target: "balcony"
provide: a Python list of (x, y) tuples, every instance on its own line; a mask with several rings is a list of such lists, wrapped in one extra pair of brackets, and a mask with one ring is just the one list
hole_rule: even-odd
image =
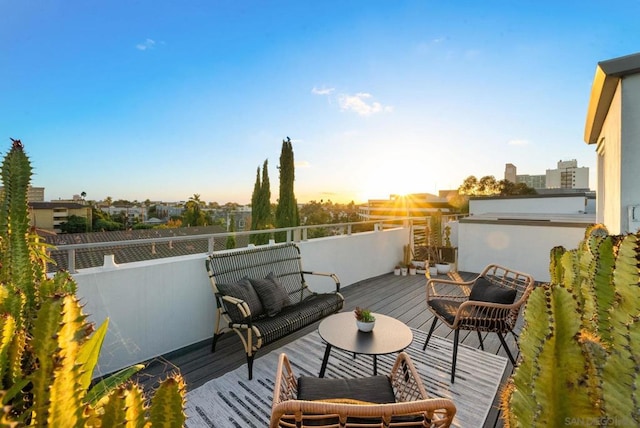
[[(204, 263), (208, 251), (227, 239), (228, 233), (184, 238), (206, 242), (208, 246), (200, 253), (123, 264), (106, 255), (102, 266), (79, 269), (74, 264), (75, 252), (95, 244), (62, 245), (57, 248), (65, 254), (78, 286), (78, 294), (90, 319), (98, 325), (109, 319), (109, 330), (103, 346), (96, 377), (108, 374), (135, 363), (147, 362), (147, 367), (137, 379), (150, 388), (167, 373), (177, 368), (185, 378), (189, 389), (195, 388), (244, 364), (246, 360), (242, 346), (236, 335), (226, 335), (219, 341), (216, 353), (210, 353), (210, 339), (213, 332), (215, 303)], [(403, 255), (403, 246), (411, 242), (414, 236), (410, 218), (394, 223), (371, 222), (371, 231), (352, 234), (350, 225), (342, 225), (343, 234), (314, 239), (305, 239), (308, 231), (304, 228), (286, 229), (288, 240), (297, 239), (305, 269), (337, 273), (341, 280), (346, 312), (363, 305), (374, 311), (398, 318), (412, 328), (427, 330), (432, 319), (424, 300), (425, 276), (394, 276), (391, 272)], [(548, 252), (562, 235), (570, 248), (578, 242), (584, 230), (581, 224), (571, 224), (562, 229), (557, 225), (553, 226), (553, 245), (539, 232), (550, 225), (537, 223), (502, 226), (502, 234), (514, 233), (513, 239), (503, 239), (507, 244), (493, 252), (483, 251), (484, 259), (476, 253), (484, 241), (481, 234), (464, 231), (469, 228), (482, 232), (487, 226), (489, 235), (494, 234), (495, 221), (460, 226), (460, 235), (467, 240), (459, 242), (461, 276), (467, 278), (480, 271), (475, 265), (504, 262), (501, 258), (528, 252), (537, 256), (516, 260), (519, 266), (507, 263), (518, 270), (533, 273), (536, 280), (548, 280), (542, 275), (536, 276), (542, 269), (537, 260), (544, 259), (548, 267)], [(260, 349), (257, 358), (316, 329), (317, 323)], [(143, 245), (149, 247), (168, 244), (161, 239), (107, 243), (111, 246)], [(486, 351), (506, 356), (495, 335), (488, 335), (484, 343)], [(522, 233), (521, 227), (535, 227), (540, 242), (524, 242), (516, 237)], [(484, 426), (500, 425), (497, 399)], [(307, 278), (310, 288), (320, 291), (330, 285), (318, 278)], [(461, 343), (479, 348), (477, 335), (462, 333)], [(451, 330), (440, 327), (434, 334), (448, 338)], [(509, 376), (513, 368), (509, 362), (503, 381)], [(508, 342), (512, 349), (516, 349), (513, 342)], [(463, 263), (475, 267), (469, 270)]]

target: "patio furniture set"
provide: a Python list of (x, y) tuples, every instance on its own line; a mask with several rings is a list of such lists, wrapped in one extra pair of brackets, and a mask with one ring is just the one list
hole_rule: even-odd
[[(321, 319), (318, 331), (326, 346), (318, 377), (305, 376), (297, 377), (287, 354), (281, 354), (276, 374), (270, 427), (329, 426), (333, 427), (366, 426), (430, 426), (449, 427), (456, 412), (455, 404), (449, 399), (428, 397), (425, 387), (408, 354), (402, 351), (414, 341), (411, 329), (394, 318), (377, 313), (374, 334), (358, 331), (352, 312), (340, 312), (344, 304), (338, 277), (334, 274), (303, 271), (299, 248), (293, 242), (210, 254), (206, 266), (216, 298), (217, 312), (212, 347), (213, 353), (218, 338), (227, 331), (235, 331), (240, 337), (246, 350), (249, 380), (252, 378), (252, 365), (255, 354), (262, 346)], [(511, 362), (515, 365), (515, 360), (504, 339), (504, 334), (513, 333), (520, 309), (534, 286), (533, 277), (498, 265), (489, 265), (473, 280), (464, 282), (435, 278), (427, 280), (427, 307), (435, 316), (423, 348), (425, 349), (439, 320), (455, 331), (451, 370), (451, 382), (455, 382), (455, 368), (460, 330), (476, 330), (483, 349), (481, 332), (496, 332)], [(373, 356), (373, 376), (354, 379), (324, 379), (330, 353), (334, 347), (350, 353)], [(336, 291), (327, 293), (313, 293), (305, 283), (305, 275), (320, 275), (333, 279)], [(377, 355), (399, 353), (389, 375), (377, 375)], [(461, 288), (463, 293), (455, 293), (452, 288)]]

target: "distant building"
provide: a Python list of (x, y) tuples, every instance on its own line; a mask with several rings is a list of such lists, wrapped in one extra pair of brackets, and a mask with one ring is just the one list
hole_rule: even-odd
[[(43, 202), (44, 200), (44, 194), (45, 188), (43, 187), (33, 187), (29, 186), (27, 193), (27, 201), (30, 202)], [(4, 187), (0, 185), (0, 193), (4, 191)]]
[(142, 206), (132, 206), (111, 206), (107, 207), (101, 206), (100, 210), (108, 214), (112, 217), (121, 216), (126, 216), (128, 224), (131, 224), (139, 222), (145, 222), (147, 219), (147, 211), (146, 207)]
[(578, 167), (577, 160), (564, 161), (559, 161), (557, 165), (557, 169), (548, 169), (546, 172), (546, 188), (572, 189), (589, 189), (589, 168), (585, 167)]
[(516, 183), (523, 183), (532, 188), (537, 189), (542, 189), (546, 188), (546, 175), (516, 175)]
[(517, 183), (516, 178), (516, 172), (517, 170), (516, 166), (510, 163), (507, 163), (505, 167), (505, 172), (504, 179), (508, 181), (513, 183)]
[(32, 227), (43, 230), (57, 233), (61, 232), (60, 225), (67, 222), (69, 217), (73, 215), (86, 218), (89, 225), (92, 225), (92, 211), (90, 206), (72, 202), (64, 202), (54, 201), (52, 202), (29, 202), (30, 214), (30, 223)]
[(366, 220), (379, 220), (401, 216), (424, 217), (440, 210), (444, 213), (450, 212), (451, 208), (446, 197), (433, 195), (428, 193), (421, 193), (419, 194), (411, 194), (403, 196), (399, 195), (390, 195), (389, 199), (383, 200), (369, 200), (366, 204), (360, 205), (358, 214), (361, 219)]
[(566, 161), (558, 161), (556, 169), (547, 169), (544, 175), (518, 175), (516, 166), (510, 163), (505, 165), (505, 180), (517, 183), (523, 183), (532, 188), (537, 190), (548, 189), (579, 189), (582, 191), (589, 189), (589, 167), (578, 167), (577, 161), (575, 159)]

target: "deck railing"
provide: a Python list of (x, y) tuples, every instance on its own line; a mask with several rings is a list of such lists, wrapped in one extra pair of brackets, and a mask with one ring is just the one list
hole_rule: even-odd
[[(66, 269), (73, 274), (78, 271), (76, 256), (79, 251), (89, 250), (96, 251), (102, 249), (118, 247), (143, 246), (148, 245), (152, 253), (156, 245), (165, 244), (171, 246), (176, 243), (203, 241), (207, 242), (206, 248), (200, 245), (199, 250), (194, 249), (193, 254), (206, 253), (226, 248), (225, 243), (230, 236), (238, 240), (244, 236), (247, 243), (249, 236), (269, 234), (269, 242), (275, 242), (274, 236), (284, 236), (286, 242), (304, 242), (320, 237), (350, 235), (364, 232), (382, 230), (391, 228), (411, 225), (414, 219), (409, 217), (346, 223), (338, 223), (280, 228), (265, 230), (241, 231), (194, 235), (133, 239), (127, 240), (57, 245), (50, 254), (66, 254)], [(97, 267), (102, 265), (100, 264), (87, 267)], [(98, 261), (102, 264), (102, 258)]]

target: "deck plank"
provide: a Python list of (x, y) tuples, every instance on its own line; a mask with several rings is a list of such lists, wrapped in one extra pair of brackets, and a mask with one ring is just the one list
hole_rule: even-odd
[[(374, 312), (392, 316), (402, 321), (410, 327), (428, 331), (434, 317), (426, 308), (426, 279), (424, 275), (406, 276), (386, 275), (371, 278), (341, 289), (345, 299), (344, 311), (352, 311), (357, 306), (370, 308)], [(241, 366), (246, 362), (244, 350), (237, 335), (228, 333), (218, 341), (215, 354), (211, 352), (211, 340), (206, 340), (147, 362), (147, 366), (137, 377), (138, 382), (147, 390), (154, 389), (158, 381), (167, 377), (172, 371), (179, 370), (186, 382), (189, 390), (194, 389), (209, 381)], [(319, 321), (260, 349), (255, 357), (258, 358), (317, 329)], [(495, 334), (483, 334), (485, 351), (507, 357)], [(484, 427), (503, 427), (500, 417), (498, 393)], [(476, 348), (480, 348), (476, 332), (460, 331), (460, 343)], [(454, 333), (440, 322), (433, 334), (451, 339)], [(514, 368), (509, 361), (503, 380), (503, 385)], [(507, 342), (515, 356), (517, 354), (513, 338), (509, 336)], [(460, 276), (466, 280), (474, 278), (476, 274), (462, 272)]]

